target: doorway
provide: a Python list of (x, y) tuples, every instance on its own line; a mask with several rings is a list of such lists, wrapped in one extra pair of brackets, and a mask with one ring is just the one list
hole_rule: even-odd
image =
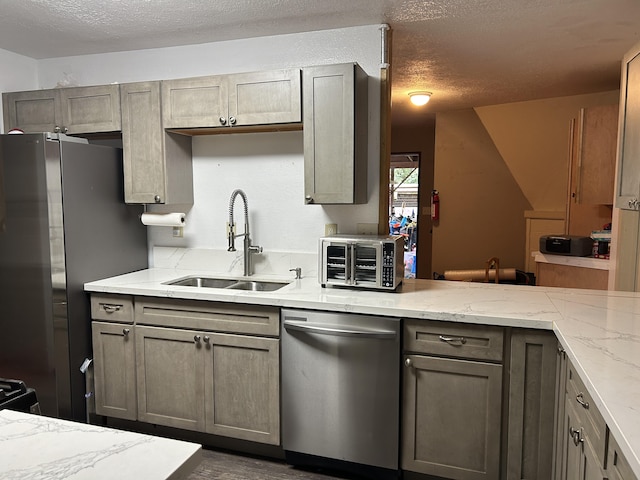
[(404, 239), (404, 254), (405, 278), (416, 278), (418, 237), (419, 199), (420, 153), (392, 153), (390, 158), (389, 181), (389, 233), (395, 235), (402, 235)]

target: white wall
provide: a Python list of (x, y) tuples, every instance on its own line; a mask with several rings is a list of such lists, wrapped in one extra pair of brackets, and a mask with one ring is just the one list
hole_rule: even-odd
[[(37, 60), (0, 49), (0, 92), (31, 90), (37, 88)], [(4, 131), (3, 119), (0, 117), (0, 131)]]
[[(330, 206), (304, 205), (302, 132), (222, 135), (194, 138), (194, 205), (188, 213), (184, 239), (171, 238), (171, 228), (149, 227), (150, 245), (216, 248), (226, 248), (225, 223), (230, 192), (241, 187), (248, 195), (254, 241), (268, 250), (314, 252), (325, 223), (337, 223), (339, 232), (355, 233), (357, 223), (378, 223), (379, 137), (379, 75), (381, 35), (378, 25), (350, 28), (219, 42), (188, 46), (41, 60), (37, 62), (39, 87), (50, 88), (62, 83), (88, 85), (153, 80), (335, 63), (356, 62), (369, 74), (369, 143), (368, 204), (356, 206)], [(239, 199), (236, 210), (241, 217), (242, 207)]]

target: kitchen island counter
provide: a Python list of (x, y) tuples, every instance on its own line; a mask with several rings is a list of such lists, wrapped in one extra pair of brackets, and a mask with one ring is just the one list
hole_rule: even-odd
[(53, 479), (98, 480), (103, 479), (136, 480), (140, 479), (173, 480), (185, 478), (199, 464), (201, 457), (201, 446), (197, 444), (147, 435), (7, 410), (1, 410), (0, 415), (0, 435), (2, 446), (2, 478), (6, 480), (31, 479)]
[(314, 275), (297, 280), (269, 275), (251, 277), (257, 280), (290, 280), (290, 284), (274, 292), (256, 292), (166, 285), (170, 281), (186, 276), (195, 275), (220, 277), (225, 275), (201, 271), (166, 268), (155, 268), (85, 284), (85, 290), (91, 292), (214, 301), (390, 316), (525, 328), (553, 330), (583, 380), (636, 475), (640, 478), (640, 414), (637, 400), (640, 396), (640, 294), (633, 293), (495, 284), (425, 280), (406, 280), (396, 293), (337, 288), (322, 288)]

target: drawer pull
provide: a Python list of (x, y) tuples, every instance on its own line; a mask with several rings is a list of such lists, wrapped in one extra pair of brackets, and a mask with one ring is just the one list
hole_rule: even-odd
[(466, 339), (463, 337), (452, 337), (441, 335), (440, 334), (439, 339), (442, 341), (451, 344), (457, 344), (462, 345), (466, 344)]
[(128, 337), (129, 333), (130, 333), (130, 329), (128, 328), (123, 328), (123, 336)]
[(589, 407), (589, 402), (584, 401), (584, 394), (581, 392), (577, 394), (576, 399), (576, 400), (583, 408), (588, 409)]
[(116, 313), (122, 309), (122, 305), (110, 304), (102, 304), (104, 311), (108, 314)]

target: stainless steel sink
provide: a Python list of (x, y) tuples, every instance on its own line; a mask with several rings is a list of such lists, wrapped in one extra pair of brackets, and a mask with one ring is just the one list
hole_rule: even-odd
[(233, 289), (253, 291), (274, 291), (279, 289), (289, 284), (285, 282), (252, 281), (238, 281), (238, 282), (226, 288)]
[(189, 286), (196, 287), (219, 288), (225, 288), (233, 284), (237, 283), (237, 280), (231, 279), (224, 279), (204, 277), (199, 277), (196, 276), (192, 277), (188, 277), (168, 282), (167, 283), (168, 285)]
[(263, 281), (254, 281), (230, 279), (225, 279), (209, 277), (192, 276), (166, 282), (165, 284), (170, 285), (183, 286), (240, 290), (253, 291), (261, 291), (266, 292), (275, 291), (289, 284), (289, 282)]

